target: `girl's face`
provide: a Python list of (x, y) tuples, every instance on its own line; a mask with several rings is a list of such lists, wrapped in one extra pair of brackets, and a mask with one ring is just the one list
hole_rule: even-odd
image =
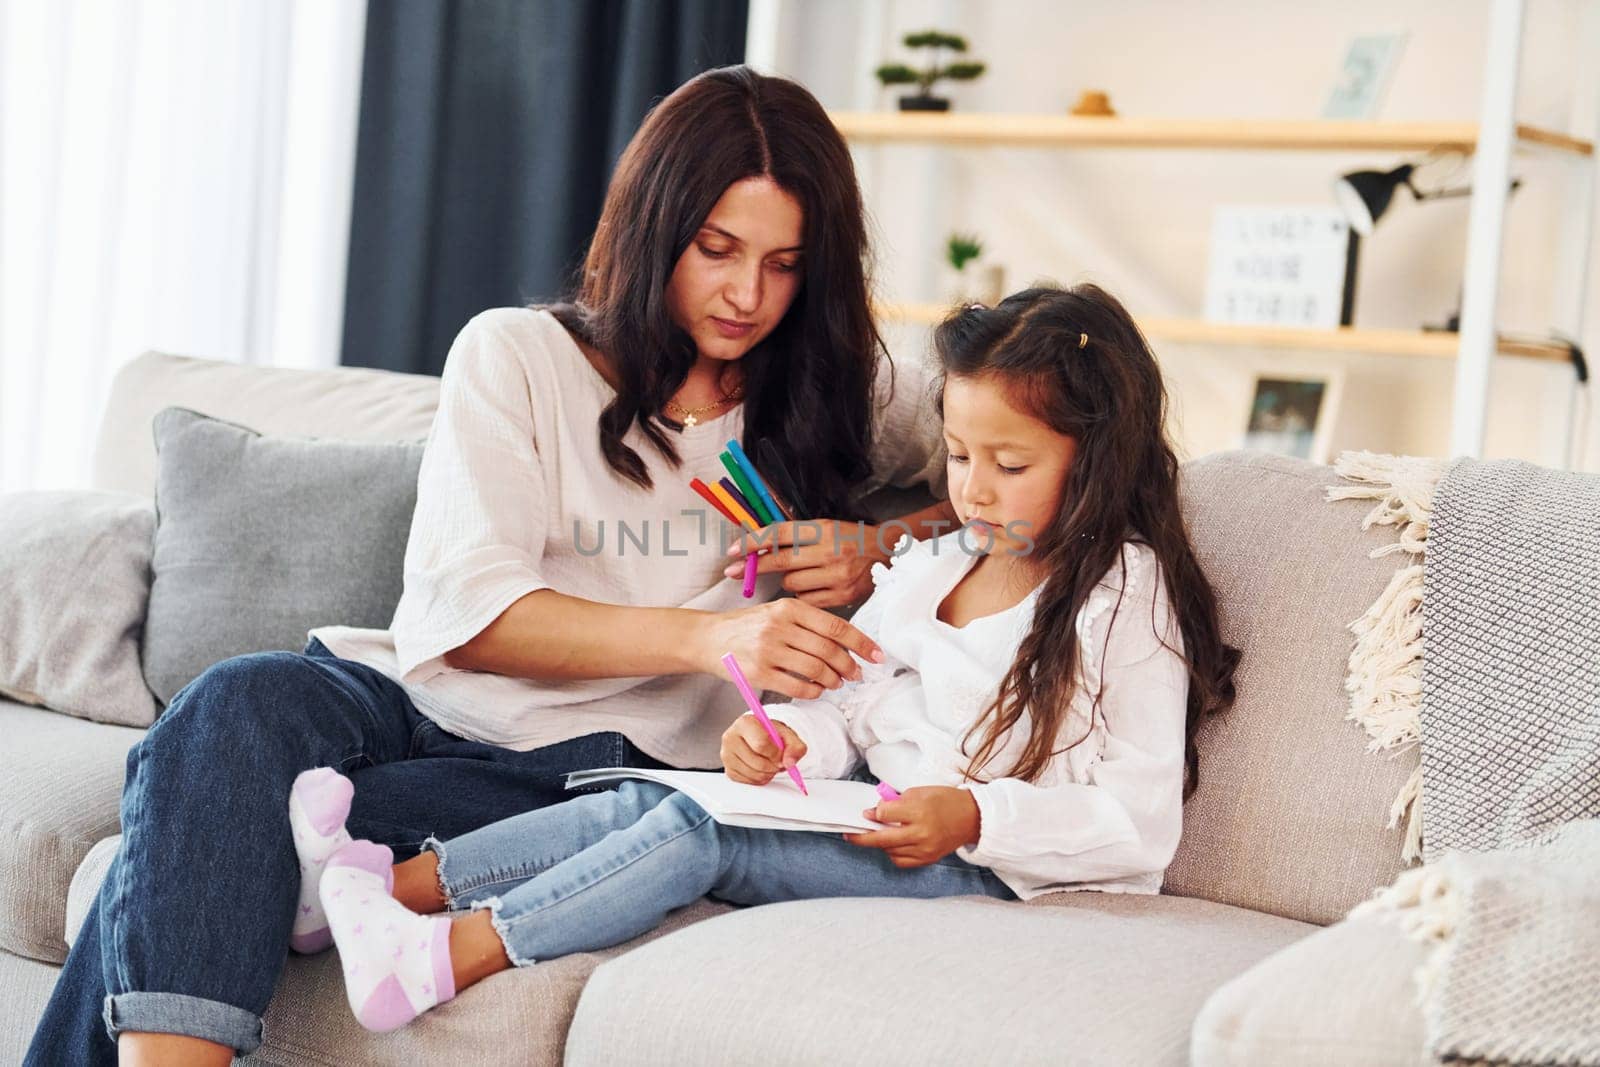
[(950, 500), (959, 518), (973, 530), (962, 539), (965, 547), (994, 554), (1028, 556), (1057, 513), (1066, 476), (1076, 454), (1076, 439), (1058, 432), (1031, 415), (1013, 406), (997, 379), (950, 377), (945, 383), (943, 409)]
[(732, 184), (721, 196), (675, 266), (665, 293), (673, 322), (692, 336), (702, 358), (737, 361), (773, 331), (790, 307), (803, 277), (801, 263), (804, 217), (800, 202), (768, 178), (748, 178)]

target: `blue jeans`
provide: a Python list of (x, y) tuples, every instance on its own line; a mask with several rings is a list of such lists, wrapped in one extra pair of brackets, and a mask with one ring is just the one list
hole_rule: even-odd
[(933, 898), (968, 894), (1014, 900), (1013, 892), (989, 870), (950, 856), (926, 867), (898, 869), (882, 850), (854, 845), (834, 834), (731, 827), (717, 823), (689, 797), (654, 783), (626, 782), (614, 792), (579, 797), (559, 807), (527, 812), (447, 842), (430, 840), (426, 847), (438, 854), (440, 883), (452, 908), (489, 907), (511, 962), (521, 965), (621, 943), (657, 927), (670, 912), (709, 895), (741, 906), (822, 897), (862, 896)]
[(64, 967), (24, 1062), (30, 1066), (116, 1063), (115, 1034), (123, 1030), (174, 1033), (204, 1038), (248, 1053), (261, 1042), (262, 1019), (285, 959), (298, 891), (298, 870), (286, 813), (289, 787), (299, 772), (322, 765), (340, 768), (357, 784), (348, 826), (352, 834), (391, 845), (401, 857), (414, 854), (429, 835), (454, 836), (537, 807), (571, 799), (563, 780), (571, 770), (614, 765), (661, 766), (617, 733), (592, 734), (538, 750), (519, 752), (453, 737), (417, 711), (401, 686), (377, 670), (335, 657), (315, 641), (304, 654), (262, 652), (214, 665), (181, 692), (129, 755), (121, 812), (122, 843)]

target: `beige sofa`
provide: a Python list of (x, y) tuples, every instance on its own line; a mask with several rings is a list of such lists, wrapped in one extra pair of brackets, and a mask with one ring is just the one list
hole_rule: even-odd
[[(1373, 603), (1393, 571), (1396, 557), (1369, 558), (1390, 535), (1361, 531), (1362, 505), (1324, 502), (1322, 489), (1337, 480), (1328, 467), (1238, 452), (1204, 458), (1185, 467), (1184, 499), (1192, 536), (1221, 598), (1227, 638), (1244, 650), (1237, 707), (1203, 728), (1200, 789), (1187, 805), (1184, 837), (1161, 897), (1064, 893), (1023, 905), (964, 899), (931, 902), (822, 900), (739, 911), (704, 901), (643, 941), (499, 975), (398, 1034), (369, 1036), (350, 1017), (333, 954), (290, 959), (253, 1063), (685, 1064), (770, 1063), (1392, 1064), (1423, 1061), (1421, 1027), (1409, 984), (1420, 951), (1383, 926), (1339, 921), (1348, 909), (1401, 870), (1399, 833), (1385, 828), (1388, 805), (1416, 763), (1366, 752), (1364, 734), (1344, 719), (1347, 624)], [(0, 1064), (19, 1061), (60, 962), (115, 848), (124, 755), (141, 734), (0, 700)], [(159, 408), (178, 403), (268, 432), (375, 440), (422, 437), (434, 407), (436, 380), (371, 371), (271, 371), (147, 354), (118, 376), (97, 447), (98, 487), (150, 493), (155, 468), (148, 421)]]

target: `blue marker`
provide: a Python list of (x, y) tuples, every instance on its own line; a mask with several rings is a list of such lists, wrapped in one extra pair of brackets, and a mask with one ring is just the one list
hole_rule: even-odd
[(783, 515), (764, 482), (738, 442), (730, 439), (727, 443), (727, 449), (748, 477), (756, 493), (760, 496), (763, 506), (767, 508), (772, 516), (777, 517)]

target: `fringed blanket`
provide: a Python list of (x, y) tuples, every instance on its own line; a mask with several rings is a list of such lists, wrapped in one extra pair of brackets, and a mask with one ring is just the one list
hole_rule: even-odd
[[(1329, 488), (1328, 500), (1365, 499), (1377, 501), (1363, 522), (1363, 530), (1378, 525), (1398, 527), (1400, 540), (1375, 550), (1373, 557), (1405, 552), (1415, 561), (1397, 570), (1384, 592), (1363, 617), (1350, 625), (1356, 639), (1349, 662), (1346, 686), (1351, 702), (1348, 717), (1368, 732), (1370, 750), (1390, 751), (1395, 757), (1419, 744), (1422, 689), (1422, 612), (1424, 569), (1421, 559), (1426, 547), (1434, 492), (1447, 463), (1443, 460), (1386, 456), (1354, 451), (1340, 456), (1335, 470), (1353, 484)], [(1390, 827), (1405, 819), (1402, 859), (1420, 859), (1422, 830), (1421, 767), (1408, 780), (1390, 808)]]
[(1380, 500), (1369, 521), (1402, 525), (1401, 551), (1426, 547), (1424, 564), (1403, 569), (1368, 618), (1356, 623), (1357, 647), (1351, 666), (1352, 715), (1367, 728), (1376, 748), (1421, 744), (1420, 776), (1397, 803), (1396, 814), (1409, 806), (1408, 853), (1419, 847), (1430, 865), (1407, 874), (1362, 910), (1396, 914), (1414, 935), (1439, 945), (1424, 977), (1424, 1012), (1430, 1050), (1440, 1059), (1535, 1064), (1600, 1064), (1600, 761), (1600, 479), (1517, 464), (1458, 461), (1447, 466), (1363, 455), (1342, 459), (1339, 470), (1366, 482), (1336, 493)]
[(1397, 922), (1415, 939), (1434, 946), (1432, 955), (1417, 976), (1428, 1050), (1439, 1062), (1592, 1067), (1600, 1063), (1600, 819), (1568, 823), (1543, 844), (1481, 853), (1456, 852), (1407, 873), (1351, 915), (1373, 915)]

